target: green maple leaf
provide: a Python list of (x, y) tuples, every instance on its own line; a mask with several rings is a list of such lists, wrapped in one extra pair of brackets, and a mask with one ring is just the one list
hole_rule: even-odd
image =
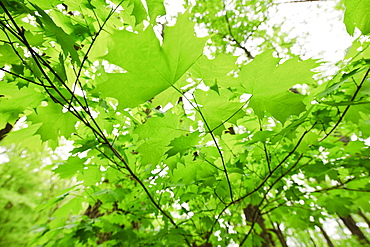
[(170, 141), (184, 133), (184, 130), (180, 129), (180, 117), (175, 115), (167, 114), (166, 113), (165, 117), (161, 117), (151, 118), (144, 124), (135, 129), (134, 132), (139, 135), (139, 139), (143, 139), (146, 141), (141, 145), (140, 145), (137, 151), (141, 154), (142, 158), (142, 163), (147, 164), (157, 164), (162, 157), (163, 159), (163, 154), (170, 148), (166, 147), (169, 145)]
[(151, 164), (156, 165), (163, 158), (164, 154), (169, 148), (165, 146), (163, 146), (164, 140), (163, 140), (159, 138), (154, 138), (156, 139), (151, 139), (147, 140), (141, 145), (138, 147), (137, 151), (141, 156), (141, 163), (145, 165), (146, 164)]
[(261, 119), (264, 111), (267, 111), (278, 120), (281, 122), (285, 122), (288, 117), (292, 115), (298, 115), (305, 110), (305, 106), (303, 103), (304, 96), (302, 95), (294, 94), (289, 92), (285, 92), (280, 94), (275, 95), (271, 95), (267, 97), (269, 95), (255, 95), (251, 100), (249, 106), (253, 108), (255, 112)]
[(52, 7), (57, 6), (57, 5), (62, 3), (64, 1), (60, 0), (37, 0), (37, 3), (40, 8), (46, 9), (50, 9)]
[(6, 64), (10, 64), (17, 63), (21, 60), (20, 59), (14, 51), (10, 44), (5, 43), (1, 45), (0, 46), (0, 65), (1, 67), (5, 65)]
[(195, 38), (193, 28), (194, 24), (189, 22), (186, 15), (183, 15), (178, 18), (177, 23), (174, 27), (165, 27), (164, 42), (162, 46), (156, 36), (151, 25), (144, 31), (138, 34), (124, 30), (114, 32), (111, 37), (112, 41), (109, 47), (109, 52), (104, 58), (111, 63), (119, 66), (128, 72), (126, 73), (109, 73), (106, 79), (101, 82), (94, 91), (103, 93), (103, 95), (116, 98), (122, 107), (135, 107), (144, 102), (152, 98), (172, 85), (189, 69), (202, 53), (205, 39)]
[(309, 70), (315, 67), (315, 60), (307, 60), (300, 63), (297, 58), (291, 59), (278, 66), (279, 59), (272, 57), (270, 50), (258, 56), (250, 63), (245, 66), (241, 69), (240, 77), (241, 85), (245, 88), (245, 92), (253, 95), (250, 101), (249, 105), (254, 111), (259, 118), (263, 117), (265, 111), (269, 112), (273, 117), (282, 122), (285, 122), (286, 118), (292, 115), (298, 115), (306, 108), (302, 101), (303, 101), (304, 96), (290, 92), (288, 89), (297, 84), (311, 83), (313, 73)]
[(20, 89), (13, 83), (7, 83), (1, 80), (0, 85), (1, 89), (0, 90), (0, 95), (4, 95), (0, 99), (0, 114), (1, 118), (0, 123), (0, 127), (5, 126), (7, 122), (12, 124), (19, 118), (19, 114), (21, 114), (25, 109), (30, 108), (36, 108), (44, 98), (42, 94), (32, 85), (28, 87), (24, 87)]
[(147, 13), (141, 1), (142, 0), (130, 0), (134, 7), (133, 8), (132, 13), (135, 17), (135, 18), (136, 25), (142, 22), (142, 21), (147, 19)]
[(172, 147), (171, 149), (167, 151), (168, 156), (172, 156), (178, 154), (176, 153), (180, 153), (181, 156), (185, 154), (186, 151), (198, 144), (199, 140), (200, 140), (199, 133), (200, 132), (194, 132), (190, 134), (185, 136), (186, 135), (179, 136), (181, 137), (176, 138), (171, 141), (170, 146)]
[(1, 144), (5, 146), (10, 145), (8, 146), (16, 144), (16, 147), (20, 149), (18, 150), (24, 149), (28, 149), (29, 151), (42, 152), (44, 149), (42, 142), (39, 135), (35, 135), (37, 131), (41, 125), (41, 123), (37, 123), (39, 124), (32, 125), (26, 128), (21, 129), (16, 131), (12, 131), (6, 135), (8, 136), (1, 141)]
[(226, 75), (237, 68), (236, 64), (235, 66), (236, 57), (231, 55), (223, 54), (219, 54), (215, 59), (210, 60), (205, 56), (203, 56), (191, 67), (190, 72), (192, 73), (192, 77), (204, 79), (203, 80), (206, 86), (213, 86), (217, 82), (218, 85), (222, 87), (227, 88), (232, 86), (236, 86), (236, 80), (234, 83), (233, 77)]
[(346, 9), (344, 15), (344, 22), (346, 26), (347, 31), (351, 36), (352, 34), (353, 36), (355, 27), (356, 27), (361, 31), (363, 35), (366, 35), (370, 33), (370, 0), (345, 0), (344, 3)]
[(58, 165), (58, 167), (52, 171), (59, 174), (60, 178), (70, 178), (76, 174), (78, 172), (83, 170), (84, 168), (84, 164), (85, 160), (80, 158), (77, 156), (70, 156), (67, 161), (63, 164)]
[(176, 168), (173, 172), (173, 177), (172, 175), (171, 180), (175, 182), (179, 182), (180, 181), (186, 185), (189, 185), (195, 182), (197, 180), (195, 180), (199, 169), (202, 167), (198, 165), (200, 164), (198, 163), (193, 163), (195, 164), (190, 163), (191, 164), (184, 165), (182, 164), (178, 164), (177, 169)]
[(164, 1), (162, 0), (149, 0), (151, 1), (146, 1), (148, 8), (149, 15), (151, 23), (154, 24), (156, 23), (156, 17), (161, 15), (165, 15), (166, 14), (166, 10), (164, 5)]
[(220, 135), (224, 129), (224, 121), (235, 123), (236, 119), (237, 119), (245, 115), (244, 111), (239, 109), (244, 105), (238, 101), (232, 101), (228, 100), (233, 96), (231, 92), (227, 90), (221, 90), (219, 95), (216, 91), (206, 91), (198, 90), (195, 94), (195, 99), (197, 104), (201, 105), (200, 111), (205, 119), (203, 119), (198, 111), (197, 113), (197, 119), (204, 121), (205, 121), (212, 131), (216, 134)]
[(33, 16), (37, 19), (36, 20), (46, 32), (54, 36), (58, 44), (60, 44), (63, 51), (65, 55), (70, 54), (73, 61), (77, 63), (77, 65), (81, 65), (81, 62), (78, 54), (75, 48), (75, 41), (60, 27), (55, 24), (48, 14), (39, 7), (37, 5), (30, 3), (37, 11), (42, 18), (41, 19), (39, 15), (35, 15)]
[(345, 120), (350, 121), (354, 123), (359, 123), (359, 121), (367, 116), (369, 116), (370, 112), (370, 104), (361, 104), (359, 105), (352, 105), (347, 112), (344, 118)]
[(215, 181), (215, 175), (217, 174), (217, 170), (213, 167), (209, 165), (206, 161), (202, 160), (198, 160), (192, 161), (192, 156), (187, 156), (185, 160), (184, 159), (184, 164), (180, 163), (178, 164), (176, 169), (173, 170), (173, 175), (171, 179), (174, 183), (181, 182), (186, 185), (189, 185), (196, 182), (201, 181), (207, 183), (213, 184)]
[(70, 112), (64, 113), (62, 111), (62, 106), (58, 105), (54, 103), (50, 103), (50, 104), (46, 106), (42, 106), (38, 107), (36, 112), (28, 116), (28, 119), (33, 123), (42, 123), (41, 127), (38, 129), (37, 133), (41, 135), (41, 139), (44, 141), (50, 141), (50, 144), (55, 147), (56, 143), (57, 143), (58, 137), (62, 136), (69, 137), (75, 130), (74, 126), (76, 122), (75, 118)]

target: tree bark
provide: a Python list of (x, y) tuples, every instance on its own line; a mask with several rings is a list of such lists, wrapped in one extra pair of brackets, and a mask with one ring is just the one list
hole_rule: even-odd
[(367, 216), (363, 214), (361, 210), (358, 211), (359, 216), (363, 218), (363, 219), (367, 224), (370, 229), (370, 221), (367, 217)]
[(310, 239), (313, 245), (313, 247), (317, 247), (316, 243), (315, 242), (310, 233), (311, 232), (308, 232), (309, 236)]
[[(14, 125), (12, 125), (8, 123), (7, 123), (5, 127), (6, 128), (1, 129), (0, 132), (0, 141), (12, 130), (13, 126)], [(4, 97), (4, 95), (0, 95), (0, 98)]]
[(321, 225), (316, 225), (318, 226), (326, 241), (329, 247), (334, 247), (334, 246), (329, 236)]
[(343, 222), (347, 228), (351, 231), (352, 235), (356, 236), (361, 244), (370, 244), (369, 240), (367, 239), (352, 217), (353, 216), (349, 215), (345, 217), (339, 216), (339, 217)]
[(10, 132), (13, 127), (11, 124), (7, 123), (8, 124), (4, 127), (6, 128), (1, 129), (0, 132), (0, 141)]
[(277, 236), (280, 242), (283, 247), (288, 247), (287, 243), (284, 237), (283, 233), (280, 228), (278, 223), (277, 225), (276, 223), (276, 227), (273, 227), (275, 228), (271, 230), (277, 235)]
[(258, 224), (262, 229), (262, 231), (259, 235), (264, 241), (264, 247), (270, 247), (275, 246), (274, 242), (270, 233), (267, 229), (263, 218), (260, 212), (260, 210), (257, 206), (250, 204), (245, 208), (243, 210), (244, 214), (247, 221), (253, 223), (253, 222)]

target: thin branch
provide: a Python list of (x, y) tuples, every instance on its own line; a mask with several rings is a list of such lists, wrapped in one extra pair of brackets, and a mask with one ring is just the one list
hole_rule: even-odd
[[(275, 180), (264, 193), (264, 195), (261, 200), (257, 207), (258, 209), (263, 204), (267, 197), (267, 195), (272, 188), (284, 177), (294, 168), (295, 168), (303, 156), (303, 154), (300, 154), (295, 163), (288, 169)], [(253, 230), (254, 228), (254, 226), (259, 216), (259, 210), (254, 211), (253, 220), (251, 227), (245, 237), (244, 237), (240, 243), (240, 245), (241, 247), (244, 243), (246, 241)]]
[[(334, 190), (345, 190), (358, 192), (362, 192), (366, 193), (370, 192), (370, 190), (352, 189), (347, 188), (345, 187), (347, 183), (352, 181), (356, 179), (352, 178), (338, 185), (332, 186), (334, 187), (329, 187), (313, 191), (302, 192), (301, 191), (299, 195), (295, 195), (298, 197), (315, 193), (319, 193)], [(281, 206), (285, 206), (286, 203), (288, 202), (292, 202), (290, 199), (289, 201), (285, 201), (262, 213), (260, 214), (267, 214), (280, 207)], [(277, 201), (285, 198), (281, 197), (279, 198), (274, 199), (276, 200), (270, 201), (270, 204), (275, 201)], [(288, 207), (290, 207), (291, 206), (286, 206)], [(262, 208), (265, 209), (266, 207)]]
[[(78, 71), (76, 75), (76, 79), (74, 85), (79, 85), (83, 93), (83, 96), (86, 107), (86, 109), (88, 112), (90, 116), (91, 114), (87, 100), (87, 97), (83, 89), (80, 79), (79, 79), (81, 75), (84, 65), (88, 58), (88, 56), (92, 48), (103, 29), (106, 24), (111, 17), (116, 11), (123, 2), (125, 0), (122, 0), (115, 8), (111, 10), (107, 17), (104, 21), (102, 25), (100, 23), (97, 19), (99, 25), (99, 29), (98, 31), (92, 39), (91, 43), (88, 48), (81, 62), (81, 64)], [(72, 101), (74, 94), (72, 94), (72, 96), (71, 101)], [(95, 16), (95, 12), (93, 9), (94, 14)]]
[[(59, 79), (60, 79), (62, 83), (63, 81), (56, 72), (52, 69), (48, 63), (44, 61), (42, 57), (37, 54), (32, 48), (28, 42), (24, 35), (24, 30), (19, 27), (11, 15), (3, 4), (4, 3), (0, 2), (0, 6), (4, 9), (4, 11), (11, 21), (15, 27), (18, 32), (17, 34), (11, 27), (10, 27), (6, 25), (1, 21), (0, 22), (1, 25), (11, 33), (21, 42), (25, 45), (30, 53), (36, 64), (36, 65), (40, 70), (43, 75), (50, 85), (59, 95), (67, 104), (69, 102), (68, 101), (65, 97), (55, 86), (47, 74), (44, 70), (42, 64), (41, 66), (40, 61)], [(78, 111), (72, 106), (74, 110), (72, 113), (82, 121), (84, 122), (83, 117), (79, 115)], [(15, 48), (13, 46), (13, 49), (22, 62), (24, 63), (23, 59)], [(53, 96), (46, 90), (51, 97), (53, 98)], [(63, 105), (60, 101), (59, 103), (63, 106)], [(41, 78), (40, 80), (39, 78), (40, 82), (42, 82)], [(5, 31), (4, 33), (7, 35)], [(69, 89), (68, 86), (67, 89)]]
[[(263, 187), (269, 178), (282, 166), (285, 162), (296, 150), (305, 137), (314, 127), (317, 123), (316, 121), (311, 127), (311, 128), (305, 131), (301, 136), (294, 147), (293, 148), (284, 158), (265, 178), (257, 187), (250, 192), (226, 205), (221, 211), (215, 218), (216, 218), (211, 228), (211, 232), (212, 232), (218, 220), (226, 210), (227, 209), (231, 206), (237, 203), (239, 203), (249, 196), (253, 194)], [(209, 239), (208, 237), (207, 242), (208, 244)]]
[[(213, 132), (207, 122), (202, 112), (199, 107), (200, 106), (197, 106), (197, 107), (199, 111), (198, 111), (206, 126), (214, 142), (220, 156), (224, 171), (227, 181), (228, 184), (231, 201), (232, 203), (233, 201), (233, 195), (231, 183), (229, 177), (226, 166), (224, 158), (221, 150), (218, 144)], [(195, 97), (194, 96), (194, 100), (197, 105), (198, 105), (196, 101)]]
[(48, 88), (52, 88), (51, 86), (47, 86), (40, 83), (34, 81), (30, 79), (24, 77), (20, 75), (14, 73), (3, 68), (0, 68), (0, 70), (1, 70), (7, 73), (19, 78), (27, 81), (34, 84)]
[[(339, 125), (342, 121), (344, 117), (349, 109), (351, 105), (349, 103), (345, 109), (334, 126), (333, 127), (324, 137), (319, 140), (319, 142), (323, 141), (324, 140), (333, 133), (333, 132)], [(363, 78), (362, 79), (361, 83), (356, 87), (356, 90), (352, 97), (351, 96), (350, 102), (352, 102), (354, 101), (356, 97), (363, 85), (365, 81), (369, 74), (370, 70), (370, 67), (366, 72)]]
[(269, 178), (273, 175), (275, 171), (279, 169), (285, 162), (296, 150), (300, 144), (303, 140), (306, 135), (311, 131), (316, 124), (315, 122), (308, 131), (307, 129), (302, 135), (294, 147), (284, 158), (265, 178), (259, 186), (258, 186), (253, 190), (235, 201), (235, 203), (242, 201), (244, 199), (257, 191), (261, 188), (262, 188)]
[[(265, 155), (266, 160), (268, 167), (269, 173), (271, 173), (271, 167), (270, 163), (271, 163), (270, 157), (268, 153), (267, 146), (266, 148), (266, 144), (267, 143), (263, 142), (263, 148)], [(262, 126), (262, 124), (260, 118), (258, 118), (260, 129), (260, 131), (263, 131)]]
[[(15, 47), (8, 34), (4, 29), (8, 30), (13, 35), (22, 43), (27, 42), (27, 41), (23, 39), (22, 35), (23, 31), (21, 30), (20, 36), (10, 27), (6, 25), (1, 21), (0, 20), (0, 25), (2, 25), (4, 34), (6, 35), (13, 50), (16, 55), (17, 55), (24, 65), (28, 66), (27, 65), (23, 58), (19, 53)], [(51, 88), (53, 88), (65, 102), (67, 100), (61, 92), (54, 86), (52, 82), (43, 69), (43, 68), (34, 57), (31, 51), (30, 51), (32, 56), (34, 59), (41, 72), (45, 77), (45, 78), (49, 83)], [(38, 78), (37, 78), (42, 86), (53, 101), (59, 104), (63, 107), (65, 107), (65, 105), (54, 97), (47, 88), (50, 86), (45, 85), (42, 79)], [(77, 117), (80, 121), (85, 122), (85, 121), (79, 114), (75, 108), (74, 111), (70, 111), (71, 113)], [(11, 14), (5, 9), (4, 8), (5, 13)], [(3, 6), (3, 5), (0, 1), (0, 6), (4, 7)], [(33, 70), (29, 68), (31, 72), (35, 73), (34, 72)], [(16, 30), (20, 30), (19, 26)], [(11, 15), (10, 18), (12, 18)]]
[(228, 16), (227, 15), (226, 5), (224, 1), (223, 0), (223, 4), (225, 13), (225, 19), (229, 33), (230, 37), (231, 36), (230, 40), (235, 42), (246, 54), (249, 59), (253, 60), (254, 58), (254, 57), (247, 48), (242, 45), (241, 44), (235, 37), (232, 32), (231, 27)]
[(210, 165), (220, 171), (224, 172), (224, 170), (218, 167), (204, 157), (203, 157), (200, 155), (199, 157), (203, 158), (204, 162), (205, 161)]
[(232, 118), (244, 108), (249, 102), (251, 98), (249, 98), (239, 109), (223, 121), (218, 125), (211, 130), (211, 131), (215, 131), (218, 128), (224, 124)]

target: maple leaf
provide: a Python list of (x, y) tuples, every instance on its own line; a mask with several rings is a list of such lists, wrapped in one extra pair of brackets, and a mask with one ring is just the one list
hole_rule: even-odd
[(39, 106), (36, 111), (32, 114), (27, 117), (33, 123), (42, 123), (41, 127), (37, 131), (36, 133), (41, 135), (41, 139), (44, 141), (50, 141), (50, 146), (56, 147), (59, 136), (63, 136), (68, 137), (75, 131), (74, 124), (75, 126), (76, 121), (75, 117), (69, 112), (65, 113), (62, 112), (62, 106), (52, 103), (51, 103), (46, 106)]
[(354, 33), (355, 27), (357, 27), (361, 31), (363, 35), (366, 35), (370, 33), (370, 0), (345, 0), (344, 3), (346, 9), (344, 15), (344, 22), (346, 26), (347, 32), (351, 35), (355, 34)]
[(162, 46), (156, 37), (152, 27), (147, 27), (145, 31), (139, 32), (138, 34), (124, 30), (114, 32), (111, 37), (112, 42), (109, 48), (109, 53), (103, 58), (111, 63), (119, 66), (128, 72), (125, 73), (109, 73), (106, 79), (99, 78), (101, 81), (94, 92), (100, 92), (105, 96), (113, 97), (117, 99), (122, 107), (135, 107), (144, 102), (152, 98), (172, 85), (189, 69), (202, 53), (205, 40), (194, 36), (194, 25), (187, 20), (187, 15), (183, 15), (178, 18), (176, 25), (172, 27), (166, 27)]
[(314, 60), (299, 61), (298, 58), (294, 58), (287, 61), (280, 65), (278, 65), (279, 59), (272, 57), (272, 53), (270, 50), (259, 55), (250, 63), (242, 67), (240, 74), (240, 81), (246, 93), (253, 94), (249, 104), (259, 118), (263, 118), (265, 110), (278, 120), (284, 123), (289, 115), (297, 115), (306, 109), (303, 100), (304, 96), (289, 92), (289, 88), (290, 88), (297, 84), (311, 83), (313, 74), (310, 70), (317, 66)]

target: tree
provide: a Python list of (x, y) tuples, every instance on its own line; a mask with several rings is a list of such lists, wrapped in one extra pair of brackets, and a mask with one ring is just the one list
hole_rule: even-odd
[[(30, 230), (36, 222), (44, 223), (46, 216), (51, 214), (52, 210), (48, 209), (41, 211), (37, 207), (46, 201), (55, 197), (56, 191), (63, 187), (63, 181), (58, 180), (54, 174), (49, 169), (41, 168), (40, 165), (46, 166), (44, 159), (49, 156), (47, 150), (36, 152), (31, 152), (15, 145), (2, 145), (0, 155), (1, 164), (0, 169), (1, 184), (0, 207), (4, 210), (0, 217), (0, 232), (1, 246), (11, 246), (9, 247), (26, 246), (32, 238)], [(54, 206), (59, 205), (55, 202)]]
[[(366, 216), (369, 211), (369, 149), (365, 142), (369, 135), (369, 43), (367, 39), (370, 32), (368, 13), (369, 1), (345, 1), (344, 22), (349, 33), (362, 32), (345, 58), (338, 66), (340, 71), (333, 77), (320, 82), (313, 79), (318, 62), (312, 59), (301, 61), (297, 55), (286, 61), (277, 58), (269, 48), (286, 45), (282, 39), (260, 46), (261, 53), (255, 56), (245, 45), (246, 39), (257, 33), (258, 25), (269, 17), (265, 12), (273, 2), (255, 1), (250, 7), (262, 16), (248, 21), (235, 29), (239, 13), (245, 13), (244, 1), (235, 1), (235, 11), (231, 2), (218, 2), (209, 9), (210, 1), (200, 1), (190, 11), (178, 16), (174, 26), (166, 26), (158, 17), (166, 14), (163, 1), (143, 1), (133, 0), (107, 2), (100, 0), (7, 1), (0, 2), (1, 51), (0, 66), (5, 75), (1, 81), (0, 128), (12, 125), (21, 117), (26, 117), (27, 127), (10, 131), (2, 141), (16, 141), (30, 150), (42, 142), (54, 149), (60, 145), (61, 136), (73, 142), (73, 149), (67, 161), (55, 165), (53, 171), (62, 178), (76, 180), (76, 184), (60, 192), (59, 196), (44, 205), (45, 210), (61, 202), (50, 218), (37, 228), (31, 246), (226, 246), (233, 243), (246, 246), (288, 246), (288, 241), (317, 243), (317, 236), (322, 233), (328, 244), (330, 240), (322, 224), (326, 219), (350, 217), (360, 211)], [(220, 47), (212, 60), (202, 54), (208, 37), (199, 38), (194, 35), (194, 24), (189, 19), (197, 19), (199, 8), (221, 11), (221, 18), (209, 23), (209, 30), (219, 30), (213, 42)], [(226, 45), (235, 45), (244, 50), (249, 62), (237, 64), (235, 55), (224, 53)]]

